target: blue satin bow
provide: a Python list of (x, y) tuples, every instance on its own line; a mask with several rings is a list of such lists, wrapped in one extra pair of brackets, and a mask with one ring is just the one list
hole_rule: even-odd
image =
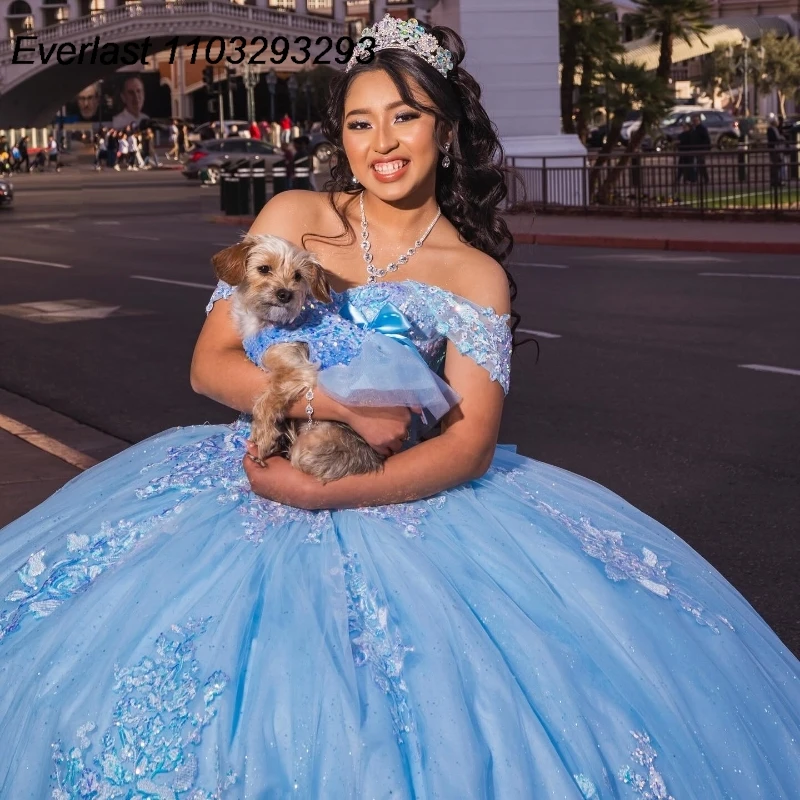
[(358, 308), (348, 301), (340, 310), (340, 315), (360, 328), (385, 335), (412, 349), (415, 354), (422, 357), (409, 336), (411, 325), (405, 316), (395, 305), (390, 302), (385, 303), (373, 320), (368, 321)]

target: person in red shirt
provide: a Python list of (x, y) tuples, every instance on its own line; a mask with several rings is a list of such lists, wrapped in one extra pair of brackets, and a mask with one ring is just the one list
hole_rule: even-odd
[(259, 140), (261, 139), (261, 131), (258, 124), (254, 121), (251, 121), (249, 127), (249, 132), (252, 139)]
[(292, 121), (288, 114), (285, 113), (280, 123), (281, 131), (281, 141), (285, 144), (289, 144), (291, 140), (291, 135)]

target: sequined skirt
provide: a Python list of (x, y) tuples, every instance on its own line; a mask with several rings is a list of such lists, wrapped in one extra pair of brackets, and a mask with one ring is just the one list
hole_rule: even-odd
[(0, 533), (0, 797), (10, 800), (265, 798), (596, 798), (777, 800), (796, 797), (800, 780), (800, 665), (742, 597), (686, 543), (608, 490), (574, 474), (500, 450), (484, 478), (422, 502), (357, 510), (307, 513), (252, 496), (241, 469), (246, 425), (175, 428), (141, 443), (88, 471)]

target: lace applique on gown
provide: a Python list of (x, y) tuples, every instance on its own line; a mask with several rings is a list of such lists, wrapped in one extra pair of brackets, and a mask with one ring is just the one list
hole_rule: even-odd
[[(800, 665), (744, 599), (684, 541), (604, 487), (579, 476), (498, 447), (492, 466), (481, 479), (414, 503), (313, 513), (254, 497), (241, 469), (249, 422), (245, 416), (230, 425), (184, 427), (163, 432), (87, 471), (0, 534), (0, 795), (17, 800), (309, 798), (618, 798), (636, 800), (772, 800), (795, 797), (800, 780)], [(508, 390), (510, 339), (507, 319), (437, 288), (408, 281), (355, 287), (339, 297), (363, 326), (372, 324), (389, 301), (409, 322), (408, 338), (431, 368), (440, 370), (448, 340)], [(229, 296), (231, 288), (220, 284), (211, 302)]]

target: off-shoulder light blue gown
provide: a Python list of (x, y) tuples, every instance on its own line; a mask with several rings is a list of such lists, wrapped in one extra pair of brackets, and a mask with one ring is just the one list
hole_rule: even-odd
[[(419, 502), (354, 510), (311, 512), (285, 507), (252, 495), (241, 467), (248, 427), (244, 418), (228, 426), (193, 426), (166, 431), (87, 471), (0, 533), (0, 796), (5, 800), (124, 800), (427, 798), (698, 800), (777, 800), (800, 797), (800, 664), (737, 591), (681, 539), (610, 491), (584, 478), (500, 448), (485, 477)], [(409, 321), (408, 337), (431, 366), (440, 362), (448, 339), (507, 388), (510, 342), (505, 319), (441, 290), (408, 281), (356, 287), (345, 298), (369, 325), (390, 302)]]

